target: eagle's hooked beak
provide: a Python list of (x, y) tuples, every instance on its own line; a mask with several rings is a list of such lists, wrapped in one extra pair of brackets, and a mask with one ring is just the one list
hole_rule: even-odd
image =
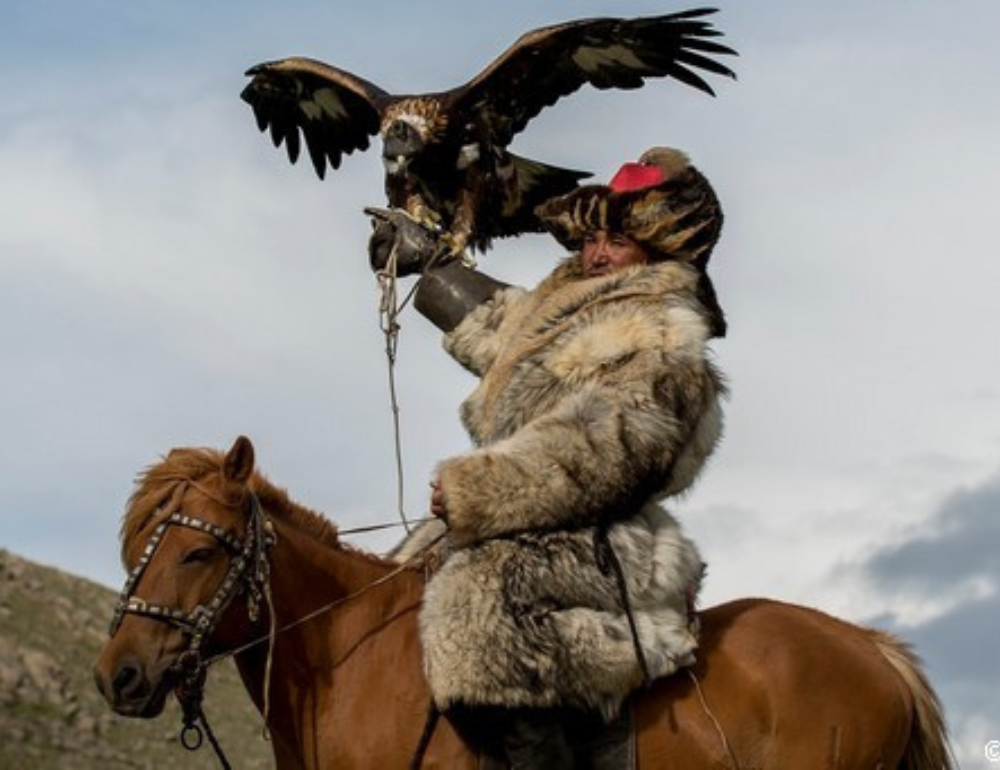
[(424, 143), (415, 128), (403, 120), (396, 120), (389, 127), (383, 136), (383, 162), (387, 173), (395, 175), (406, 173), (409, 165), (423, 151)]

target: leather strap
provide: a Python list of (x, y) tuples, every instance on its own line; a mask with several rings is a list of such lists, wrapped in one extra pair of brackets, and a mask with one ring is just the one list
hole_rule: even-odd
[(443, 265), (426, 270), (421, 279), (414, 298), (414, 305), (417, 310), (444, 332), (451, 332), (472, 311), (508, 285), (482, 273), (464, 266), (458, 262), (450, 262)]

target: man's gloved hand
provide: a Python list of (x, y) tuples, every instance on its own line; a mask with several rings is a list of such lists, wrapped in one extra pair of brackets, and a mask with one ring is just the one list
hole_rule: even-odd
[(372, 270), (378, 272), (385, 269), (394, 248), (396, 249), (396, 275), (403, 276), (420, 273), (427, 264), (438, 252), (441, 247), (437, 233), (429, 230), (400, 209), (385, 209), (369, 207), (364, 210), (372, 219), (374, 229), (369, 241), (369, 256)]

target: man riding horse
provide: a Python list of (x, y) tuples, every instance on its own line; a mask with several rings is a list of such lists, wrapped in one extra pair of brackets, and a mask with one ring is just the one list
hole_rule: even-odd
[(545, 203), (537, 213), (561, 244), (573, 251), (532, 291), (506, 285), (454, 261), (436, 265), (434, 236), (396, 212), (380, 214), (370, 247), (373, 267), (381, 270), (393, 249), (401, 272), (423, 272), (415, 297), (416, 308), (444, 332), (444, 348), (480, 380), (461, 408), (461, 417), (477, 448), (441, 462), (432, 486), (431, 510), (438, 518), (411, 534), (394, 555), (408, 559), (445, 530), (443, 564), (430, 580), (420, 618), (425, 670), (437, 706), (466, 734), (486, 742), (516, 768), (622, 767), (631, 765), (627, 698), (638, 686), (692, 664), (698, 640), (693, 605), (703, 567), (698, 551), (659, 502), (689, 489), (721, 435), (723, 381), (708, 357), (708, 341), (725, 335), (725, 320), (705, 268), (723, 223), (719, 203), (707, 180), (676, 150), (656, 148), (623, 167), (608, 185), (590, 185)]

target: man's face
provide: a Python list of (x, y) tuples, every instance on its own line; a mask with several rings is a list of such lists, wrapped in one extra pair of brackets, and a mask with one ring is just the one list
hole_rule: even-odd
[(628, 266), (646, 264), (649, 260), (649, 253), (644, 247), (623, 234), (602, 230), (591, 232), (585, 235), (581, 253), (581, 260), (585, 276), (590, 277), (605, 275)]

